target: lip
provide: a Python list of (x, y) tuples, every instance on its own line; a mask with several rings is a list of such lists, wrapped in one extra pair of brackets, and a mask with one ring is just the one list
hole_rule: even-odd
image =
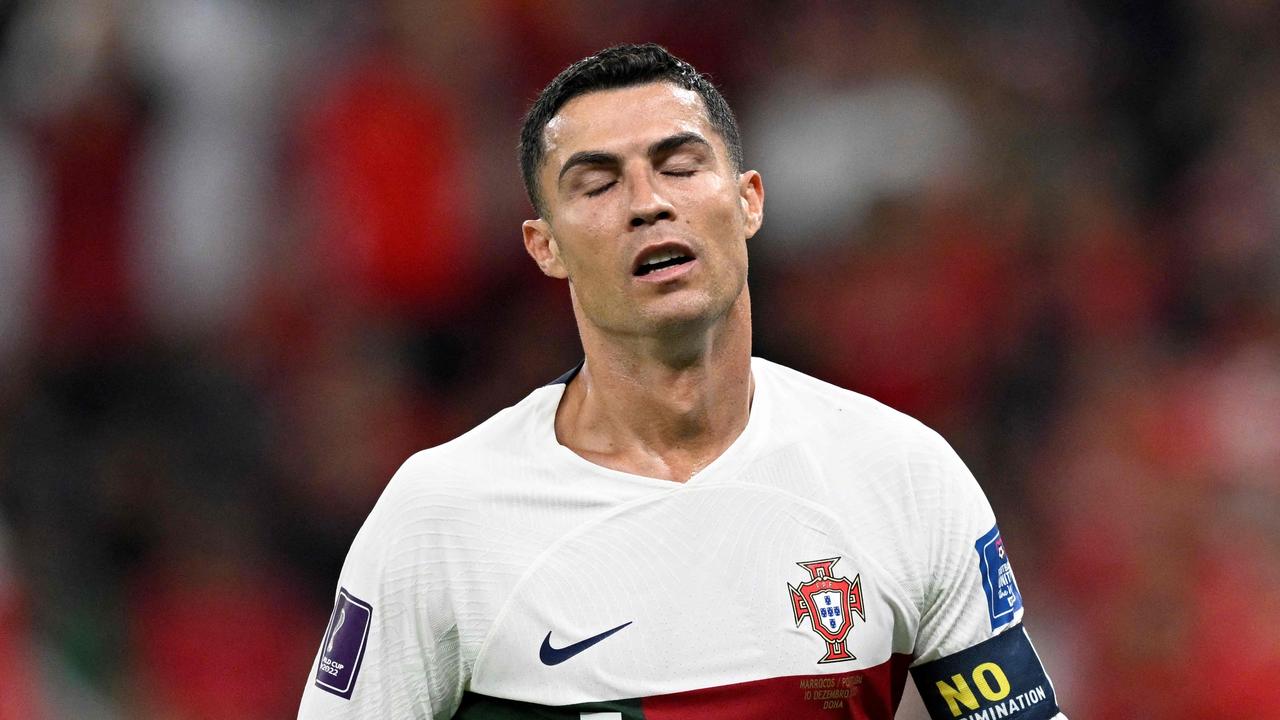
[(699, 262), (695, 257), (687, 262), (659, 269), (642, 276), (633, 276), (634, 280), (641, 283), (658, 284), (676, 280), (691, 272)]
[[(633, 278), (638, 281), (649, 282), (661, 282), (678, 277), (688, 272), (698, 262), (697, 257), (690, 247), (686, 244), (678, 241), (661, 241), (644, 246), (634, 257), (631, 266), (631, 273)], [(636, 275), (643, 261), (656, 254), (664, 252), (672, 252), (691, 258), (688, 262), (659, 269), (643, 275)]]

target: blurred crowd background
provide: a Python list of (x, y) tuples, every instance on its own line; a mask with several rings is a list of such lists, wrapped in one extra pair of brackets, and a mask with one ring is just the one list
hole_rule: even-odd
[(388, 478), (407, 455), (455, 436), (573, 365), (581, 355), (564, 286), (543, 278), (521, 248), (518, 223), (530, 215), (514, 152), (520, 117), (538, 90), (566, 64), (614, 42), (657, 40), (711, 75), (739, 114), (749, 166), (762, 170), (767, 190), (765, 229), (751, 242), (755, 353), (862, 392), (921, 418), (949, 439), (982, 482), (997, 512), (1029, 610), (1026, 621), (1073, 719), (1280, 718), (1280, 371), (1280, 4), (1246, 0), (1106, 1), (614, 2), (604, 0), (22, 0), (0, 4), (0, 659), (0, 718), (286, 718), (293, 713), (322, 633), (345, 550)]

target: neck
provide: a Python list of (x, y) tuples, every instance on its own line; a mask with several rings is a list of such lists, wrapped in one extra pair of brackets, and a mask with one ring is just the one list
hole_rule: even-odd
[(751, 337), (749, 299), (745, 290), (728, 312), (709, 327), (661, 336), (617, 337), (581, 324), (586, 363), (566, 389), (556, 414), (556, 433), (559, 441), (581, 456), (600, 465), (635, 474), (684, 482), (720, 455), (744, 429), (749, 415), (753, 388), (750, 369)]

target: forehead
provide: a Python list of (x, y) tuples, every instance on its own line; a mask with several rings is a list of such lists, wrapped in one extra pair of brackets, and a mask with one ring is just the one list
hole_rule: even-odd
[(586, 93), (567, 102), (547, 124), (544, 133), (547, 167), (557, 171), (562, 163), (575, 152), (597, 150), (621, 154), (648, 147), (652, 142), (681, 132), (696, 132), (711, 141), (713, 136), (719, 137), (711, 128), (702, 99), (696, 92), (663, 82)]

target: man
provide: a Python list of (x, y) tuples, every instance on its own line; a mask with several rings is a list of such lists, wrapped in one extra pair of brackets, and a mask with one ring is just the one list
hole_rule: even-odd
[(738, 133), (729, 106), (703, 76), (656, 45), (614, 47), (572, 65), (545, 89), (526, 118), (521, 144), (524, 177), (538, 219), (523, 224), (524, 246), (546, 275), (566, 279), (586, 356), (579, 369), (446, 445), (417, 454), (396, 474), (355, 540), (340, 578), (337, 600), (303, 699), (302, 717), (567, 718), (891, 718), (910, 669), (934, 718), (1056, 717), (1054, 692), (1021, 626), (1021, 599), (990, 509), (976, 482), (942, 439), (915, 421), (861, 396), (752, 357), (746, 245), (762, 223), (764, 190), (760, 174), (743, 169)]

